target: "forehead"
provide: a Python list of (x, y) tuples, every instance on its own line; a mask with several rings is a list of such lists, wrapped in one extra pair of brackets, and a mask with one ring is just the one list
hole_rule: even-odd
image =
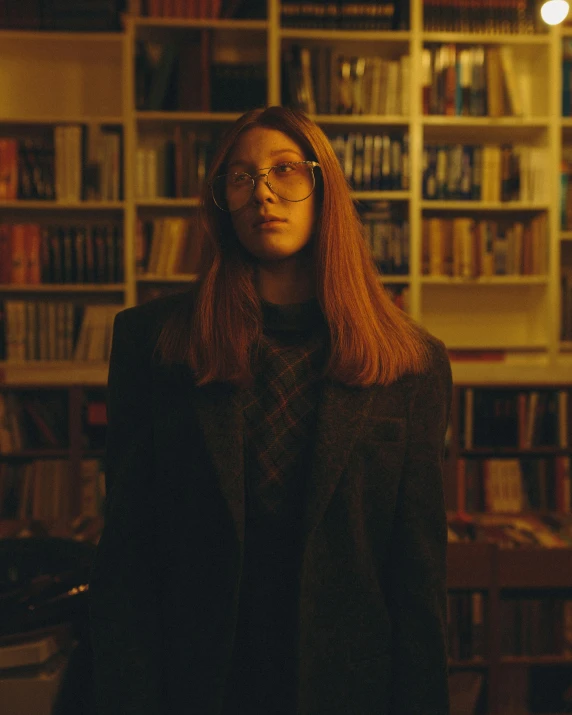
[(256, 166), (266, 166), (282, 156), (293, 159), (305, 159), (304, 154), (299, 144), (286, 134), (278, 130), (262, 127), (253, 127), (241, 133), (228, 154), (228, 165), (239, 162)]

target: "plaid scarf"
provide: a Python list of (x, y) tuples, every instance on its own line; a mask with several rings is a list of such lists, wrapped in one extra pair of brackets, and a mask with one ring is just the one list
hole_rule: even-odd
[(245, 445), (245, 471), (248, 508), (254, 518), (270, 517), (275, 525), (291, 517), (291, 509), (300, 498), (311, 456), (320, 388), (320, 372), (324, 363), (324, 321), (316, 299), (305, 303), (287, 306), (278, 306), (263, 302), (264, 330), (254, 364), (255, 383), (244, 391)]

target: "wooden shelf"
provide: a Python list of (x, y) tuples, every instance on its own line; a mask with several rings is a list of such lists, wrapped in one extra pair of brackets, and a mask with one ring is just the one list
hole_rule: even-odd
[(526, 45), (549, 45), (551, 38), (549, 34), (527, 34), (505, 33), (482, 33), (478, 32), (472, 33), (450, 32), (429, 32), (423, 31), (421, 40), (425, 43), (444, 43), (467, 44), (473, 45), (480, 44)]
[(550, 123), (550, 118), (541, 116), (537, 117), (522, 117), (514, 116), (492, 117), (453, 116), (435, 115), (424, 115), (422, 121), (424, 127), (431, 127), (435, 126), (453, 129), (456, 127), (467, 127), (472, 128), (479, 127), (483, 127), (490, 130), (496, 127), (505, 127), (511, 129), (523, 127), (528, 128), (536, 128), (545, 129)]
[(126, 204), (122, 201), (83, 201), (74, 203), (54, 201), (20, 200), (12, 201), (2, 200), (0, 203), (0, 209), (20, 210), (25, 211), (31, 210), (35, 211), (48, 210), (53, 210), (64, 211), (69, 210), (92, 211), (115, 211), (124, 209)]
[(421, 210), (458, 211), (477, 211), (482, 212), (486, 211), (501, 212), (534, 212), (545, 211), (549, 209), (549, 205), (545, 203), (534, 204), (516, 201), (504, 202), (495, 202), (444, 200), (430, 200), (425, 199), (421, 201)]
[(521, 549), (498, 549), (498, 560), (499, 588), (504, 589), (572, 589), (572, 548), (523, 548)]
[(548, 276), (516, 275), (505, 275), (501, 276), (480, 276), (469, 278), (446, 276), (423, 276), (420, 280), (421, 284), (426, 285), (440, 285), (475, 287), (488, 286), (541, 285), (546, 285), (548, 282)]
[(0, 117), (0, 127), (3, 125), (51, 125), (74, 124), (122, 125), (124, 122), (124, 118), (120, 116), (104, 115), (78, 115), (74, 116), (64, 115), (42, 115), (40, 116), (28, 116)]
[(448, 578), (447, 585), (449, 589), (476, 590), (490, 590), (493, 580), (492, 574), (494, 545), (478, 543), (449, 543), (447, 551), (447, 562)]
[(66, 43), (70, 42), (87, 43), (118, 43), (124, 40), (124, 32), (87, 32), (32, 30), (0, 29), (0, 44), (11, 41), (14, 42), (29, 42), (33, 43), (44, 42), (51, 42)]
[(376, 127), (384, 127), (401, 126), (406, 127), (410, 121), (410, 117), (399, 115), (376, 115), (354, 114), (347, 115), (327, 114), (308, 115), (317, 123), (324, 126), (330, 125), (347, 126), (373, 125)]
[(286, 39), (309, 40), (317, 40), (330, 43), (344, 41), (373, 42), (393, 45), (397, 44), (402, 45), (406, 45), (410, 42), (412, 34), (408, 31), (357, 30), (331, 29), (282, 28), (280, 28), (279, 33), (280, 37)]
[(238, 112), (201, 112), (179, 111), (139, 111), (135, 113), (135, 118), (139, 123), (150, 122), (195, 122), (217, 122), (232, 123), (242, 115)]
[(136, 280), (139, 283), (158, 283), (162, 282), (167, 283), (183, 283), (192, 282), (196, 280), (198, 276), (195, 274), (176, 274), (174, 275), (165, 276), (155, 275), (147, 275), (137, 276)]
[(44, 361), (14, 362), (0, 361), (0, 385), (47, 386), (94, 385), (107, 385), (108, 363), (83, 363), (63, 360), (61, 361)]
[(269, 25), (266, 20), (217, 19), (180, 18), (162, 17), (137, 17), (128, 19), (135, 29), (141, 28), (150, 29), (191, 29), (195, 28), (204, 29), (215, 29), (233, 30), (238, 32), (243, 31), (260, 31), (264, 32), (268, 31)]
[(138, 199), (135, 203), (136, 208), (175, 208), (198, 207), (200, 203), (199, 197), (179, 198), (173, 198), (159, 197), (161, 198), (147, 199)]
[(409, 200), (411, 195), (408, 191), (388, 190), (386, 191), (352, 191), (351, 195), (354, 200), (371, 201), (405, 201)]
[(29, 284), (0, 284), (0, 293), (123, 293), (126, 288), (124, 283), (116, 284), (39, 284), (35, 285)]

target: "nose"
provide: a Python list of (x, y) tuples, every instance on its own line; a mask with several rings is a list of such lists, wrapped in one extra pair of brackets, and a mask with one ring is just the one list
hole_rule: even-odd
[(268, 184), (268, 173), (261, 173), (253, 178), (254, 183), (253, 198), (256, 203), (262, 203), (269, 200), (276, 200), (277, 197)]

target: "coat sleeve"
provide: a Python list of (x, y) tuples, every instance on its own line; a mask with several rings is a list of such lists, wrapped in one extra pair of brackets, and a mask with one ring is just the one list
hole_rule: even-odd
[(390, 553), (389, 592), (388, 605), (392, 622), (392, 700), (391, 715), (447, 715), (449, 710), (447, 656), (447, 603), (446, 570), (447, 530), (443, 485), (444, 440), (448, 422), (452, 391), (451, 369), (444, 345), (440, 341), (432, 340), (433, 358), (431, 371), (415, 379), (412, 387), (416, 392), (410, 404), (408, 443), (398, 496)]
[(160, 715), (160, 678), (161, 644), (159, 622), (159, 576), (154, 507), (154, 477), (151, 418), (150, 356), (142, 338), (146, 331), (134, 321), (136, 308), (117, 314), (114, 325), (108, 384), (108, 426), (106, 450), (106, 492), (105, 523), (97, 549), (90, 581), (90, 627), (94, 661), (94, 680), (97, 715)]

